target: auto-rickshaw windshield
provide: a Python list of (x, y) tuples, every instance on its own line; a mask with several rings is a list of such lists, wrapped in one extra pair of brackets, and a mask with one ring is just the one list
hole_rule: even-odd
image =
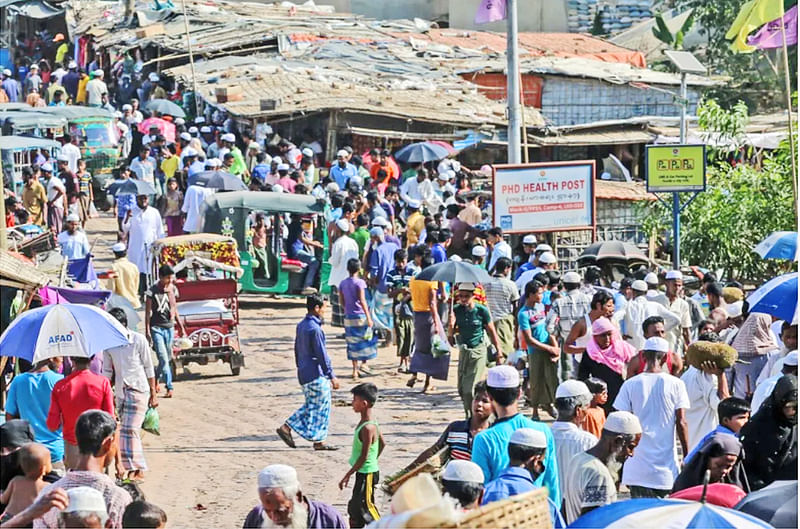
[(119, 139), (117, 131), (112, 122), (106, 122), (74, 123), (70, 125), (70, 134), (79, 136), (81, 145), (92, 147), (100, 147), (117, 146)]

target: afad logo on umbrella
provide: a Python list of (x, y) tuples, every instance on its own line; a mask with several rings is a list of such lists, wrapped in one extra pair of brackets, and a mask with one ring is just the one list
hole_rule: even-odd
[(71, 344), (74, 340), (74, 335), (75, 335), (74, 331), (71, 331), (67, 334), (59, 334), (51, 335), (48, 339), (48, 345)]

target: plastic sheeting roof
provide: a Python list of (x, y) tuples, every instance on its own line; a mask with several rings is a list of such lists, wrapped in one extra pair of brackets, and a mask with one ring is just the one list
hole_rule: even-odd
[[(19, 5), (14, 5), (8, 9), (10, 11), (14, 11), (20, 16), (36, 19), (48, 19), (60, 15), (64, 13), (64, 8), (54, 6), (42, 0), (26, 0)], [(13, 3), (17, 4), (18, 2)]]

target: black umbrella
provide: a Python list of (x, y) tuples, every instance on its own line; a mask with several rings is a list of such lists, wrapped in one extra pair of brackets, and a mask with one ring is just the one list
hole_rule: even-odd
[(240, 177), (224, 171), (202, 171), (190, 176), (188, 180), (188, 185), (197, 185), (203, 187), (216, 189), (222, 191), (239, 191), (248, 189)]
[(612, 262), (623, 262), (629, 265), (639, 262), (648, 263), (649, 259), (639, 248), (632, 244), (620, 241), (601, 241), (593, 244), (586, 248), (578, 258), (578, 262), (579, 266), (587, 266), (593, 264), (598, 264), (605, 261)]
[(184, 110), (176, 104), (168, 100), (162, 99), (153, 99), (144, 104), (144, 108), (149, 111), (155, 111), (162, 115), (168, 115), (182, 118), (186, 117)]
[(796, 479), (792, 481), (776, 481), (761, 490), (750, 493), (737, 504), (733, 509), (749, 514), (770, 524), (777, 529), (798, 527), (798, 516), (797, 512), (798, 502), (798, 483)]
[(107, 193), (113, 195), (123, 194), (146, 195), (154, 195), (156, 191), (152, 184), (138, 179), (130, 178), (122, 182), (112, 182), (106, 190)]
[(415, 278), (420, 280), (437, 281), (452, 283), (461, 283), (465, 282), (480, 283), (485, 283), (492, 282), (493, 278), (489, 275), (487, 271), (474, 264), (458, 261), (447, 261), (445, 262), (430, 266), (418, 274)]

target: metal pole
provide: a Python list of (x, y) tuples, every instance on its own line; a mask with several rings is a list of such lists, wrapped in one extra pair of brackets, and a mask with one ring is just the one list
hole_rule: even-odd
[(521, 130), (522, 124), (520, 115), (519, 80), (518, 24), (517, 17), (517, 0), (507, 0), (506, 10), (507, 14), (507, 94), (508, 116), (508, 163), (518, 165), (521, 161)]
[(192, 83), (194, 95), (195, 109), (195, 114), (196, 116), (200, 115), (200, 108), (199, 95), (197, 87), (197, 81), (194, 62), (187, 14), (186, 13), (186, 4), (185, 0), (181, 0), (185, 31), (187, 42), (187, 46), (192, 77)]
[[(673, 192), (672, 212), (673, 218), (673, 266), (676, 270), (680, 269), (680, 201), (678, 192)], [(686, 73), (681, 73), (680, 98), (681, 107), (680, 124), (680, 144), (684, 144), (686, 140), (687, 132), (687, 94)]]
[(8, 246), (7, 236), (7, 232), (5, 220), (6, 213), (5, 208), (5, 192), (4, 183), (2, 179), (2, 175), (0, 175), (0, 200), (0, 223), (0, 249), (7, 250)]

